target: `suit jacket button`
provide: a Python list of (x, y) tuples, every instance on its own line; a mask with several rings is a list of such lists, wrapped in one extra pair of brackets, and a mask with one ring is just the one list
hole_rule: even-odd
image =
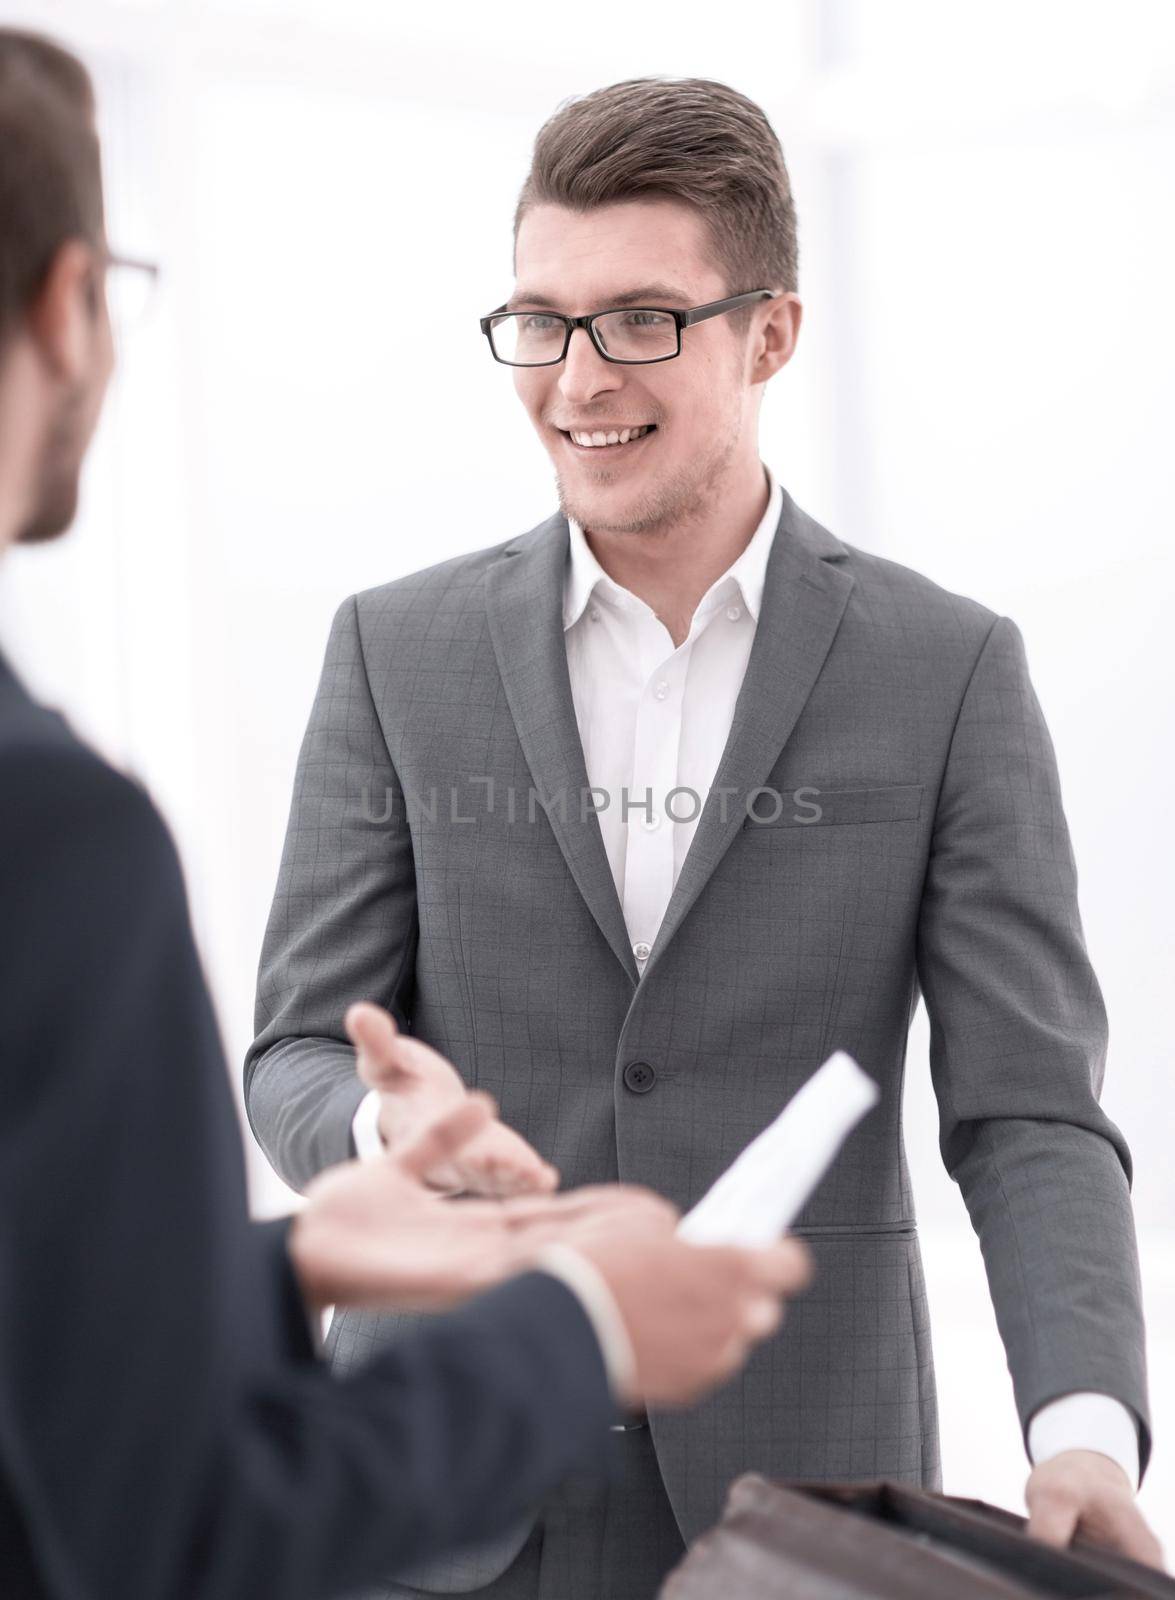
[(654, 1086), (656, 1078), (655, 1069), (649, 1064), (642, 1061), (635, 1061), (628, 1064), (624, 1069), (623, 1078), (626, 1085), (633, 1093), (643, 1094), (649, 1092)]

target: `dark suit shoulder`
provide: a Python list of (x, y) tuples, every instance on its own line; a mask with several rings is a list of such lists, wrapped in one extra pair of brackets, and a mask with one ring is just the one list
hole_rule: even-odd
[[(139, 1048), (148, 1033), (150, 1008), (170, 1006), (187, 979), (190, 938), (181, 870), (170, 833), (146, 792), (78, 739), (59, 716), (29, 704), (0, 707), (0, 1001), (5, 1027), (5, 1069), (0, 1075), (1, 1120), (15, 1126), (36, 1107), (39, 1121), (57, 1124), (71, 1114), (99, 1121), (99, 1109), (112, 1093), (140, 1096), (140, 1107), (152, 1106), (163, 1082), (157, 1070), (159, 1055)], [(203, 1018), (185, 1013), (184, 1024), (193, 1034)], [(74, 1157), (74, 1175), (92, 1169)], [(93, 1151), (93, 1172), (101, 1171), (101, 1156)], [(25, 1158), (8, 1148), (8, 1162)]]
[(12, 690), (8, 679), (0, 689), (0, 840), (9, 895), (17, 881), (35, 882), (42, 897), (59, 879), (75, 892), (116, 884), (125, 895), (143, 882), (142, 869), (147, 866), (174, 868), (176, 853), (167, 827), (147, 792), (137, 781), (118, 771), (75, 734), (61, 715)]
[(33, 751), (72, 748), (85, 749), (62, 715), (33, 699), (23, 684), (15, 675), (4, 658), (0, 655), (0, 760), (9, 752), (23, 752), (26, 756)]

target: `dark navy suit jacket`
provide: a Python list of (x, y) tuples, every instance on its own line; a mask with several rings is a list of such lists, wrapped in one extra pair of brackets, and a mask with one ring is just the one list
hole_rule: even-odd
[(0, 656), (0, 1593), (7, 1599), (157, 1600), (328, 1596), (377, 1579), (420, 1556), (492, 1534), (578, 1464), (601, 1461), (612, 1409), (600, 1350), (578, 1300), (552, 1276), (530, 1273), (442, 1320), (341, 1382), (316, 1358), (285, 1246), (286, 1223), (249, 1223), (240, 1139), (219, 1038), (199, 966), (174, 844), (148, 796), (77, 740), (60, 717), (33, 703)]

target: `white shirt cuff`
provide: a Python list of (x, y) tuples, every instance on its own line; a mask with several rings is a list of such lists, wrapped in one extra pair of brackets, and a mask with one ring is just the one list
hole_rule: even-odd
[(629, 1404), (636, 1388), (637, 1372), (636, 1357), (622, 1316), (607, 1282), (592, 1262), (569, 1246), (554, 1244), (545, 1247), (536, 1258), (535, 1266), (558, 1278), (576, 1295), (592, 1325), (599, 1343), (613, 1396), (621, 1404)]
[(1070, 1449), (1092, 1450), (1107, 1456), (1122, 1466), (1135, 1492), (1139, 1483), (1139, 1443), (1137, 1423), (1132, 1413), (1120, 1401), (1102, 1393), (1082, 1391), (1064, 1396), (1041, 1407), (1031, 1418), (1028, 1433), (1028, 1451), (1034, 1466)]
[(361, 1100), (352, 1120), (351, 1131), (357, 1156), (364, 1161), (385, 1155), (385, 1148), (378, 1124), (380, 1108), (380, 1092), (373, 1088)]

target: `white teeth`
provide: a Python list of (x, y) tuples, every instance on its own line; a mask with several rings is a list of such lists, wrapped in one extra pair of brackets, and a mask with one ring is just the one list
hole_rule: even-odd
[(577, 445), (588, 447), (599, 447), (626, 443), (642, 437), (649, 431), (649, 425), (642, 425), (636, 428), (627, 428), (618, 431), (586, 433), (573, 431), (570, 436)]

